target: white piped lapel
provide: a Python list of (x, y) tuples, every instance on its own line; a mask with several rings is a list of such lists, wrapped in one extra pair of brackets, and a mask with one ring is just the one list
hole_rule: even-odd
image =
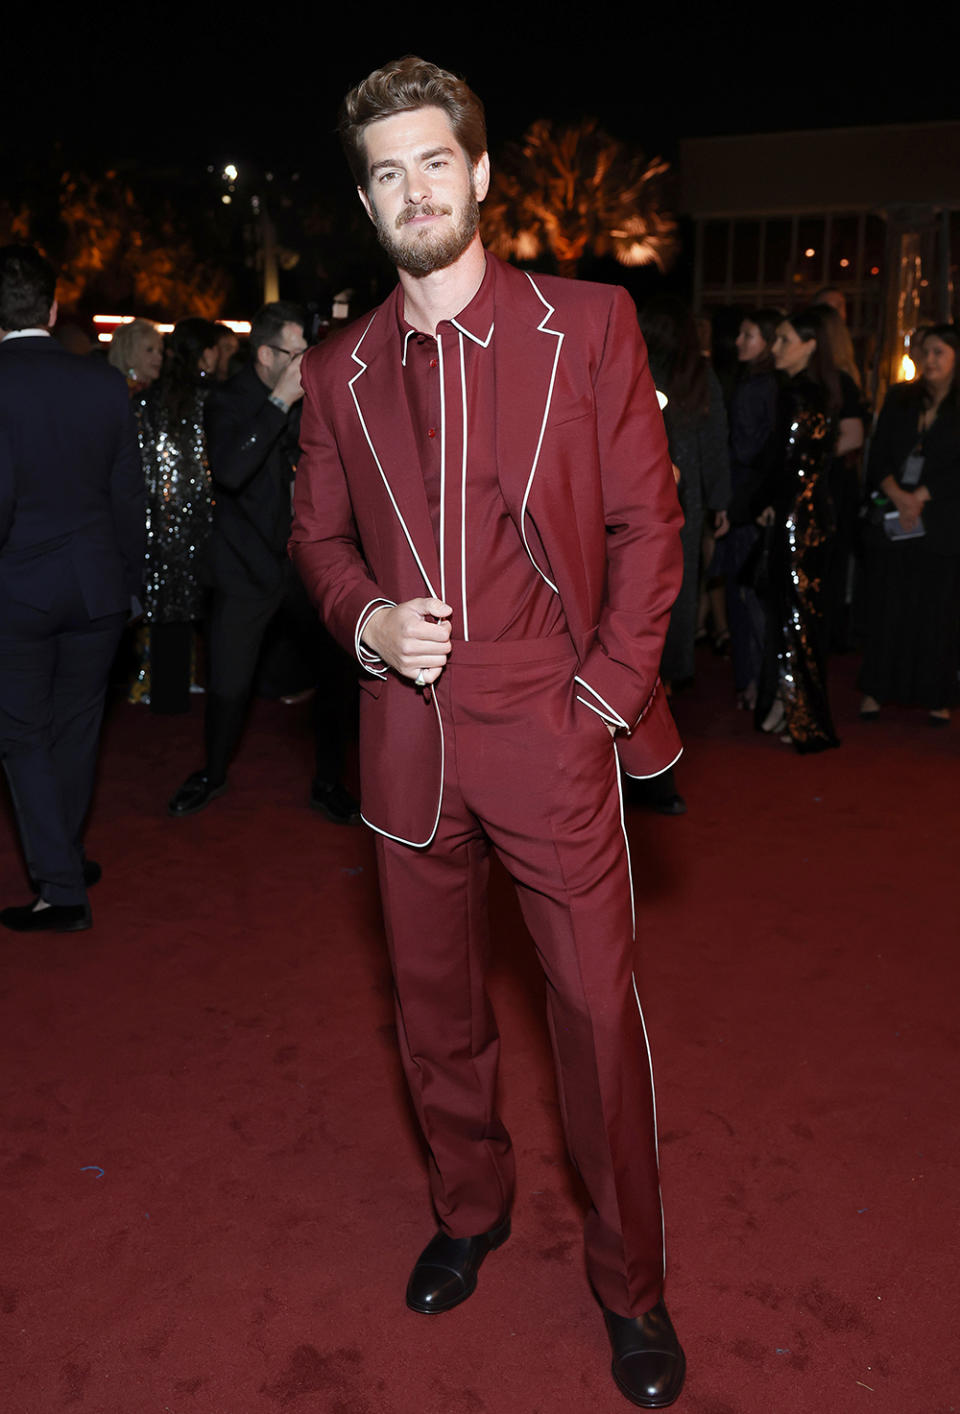
[[(555, 593), (558, 588), (532, 552), (527, 537), (528, 506), (538, 468), (543, 439), (551, 410), (556, 376), (565, 334), (550, 325), (555, 311), (532, 277), (512, 272), (511, 298), (497, 304), (497, 333), (493, 341), (497, 386), (497, 439), (499, 471), (502, 489), (523, 537), (524, 544), (533, 566)], [(526, 298), (515, 298), (526, 289)]]
[(365, 327), (350, 356), (358, 368), (348, 383), (361, 431), (423, 581), (425, 593), (439, 598), (440, 577), (437, 550), (402, 378), (402, 344), (394, 314), (394, 300), (378, 309)]

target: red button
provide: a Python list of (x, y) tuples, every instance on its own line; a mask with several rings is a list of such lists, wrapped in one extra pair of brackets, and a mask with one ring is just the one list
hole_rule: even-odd
[(430, 428), (428, 431), (428, 437), (433, 438), (436, 436), (436, 429)]
[(435, 359), (431, 359), (429, 364), (430, 368), (436, 368), (438, 365), (438, 361)]

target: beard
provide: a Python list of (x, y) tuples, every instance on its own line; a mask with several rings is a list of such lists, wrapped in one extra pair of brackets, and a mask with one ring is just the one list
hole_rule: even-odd
[(378, 239), (393, 263), (399, 268), (415, 276), (424, 276), (453, 264), (471, 243), (479, 227), (480, 213), (472, 178), (469, 196), (454, 224), (439, 228), (416, 229), (404, 238), (404, 227), (416, 217), (426, 215), (452, 216), (452, 207), (425, 202), (418, 206), (405, 209), (390, 226), (377, 214), (375, 224)]

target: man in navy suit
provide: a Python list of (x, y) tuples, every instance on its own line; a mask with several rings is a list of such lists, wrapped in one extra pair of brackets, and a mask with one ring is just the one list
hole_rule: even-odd
[(78, 931), (92, 924), (86, 888), (100, 876), (99, 866), (84, 858), (83, 827), (91, 796), (102, 713), (109, 671), (133, 596), (140, 591), (145, 543), (145, 492), (133, 420), (124, 380), (106, 364), (67, 353), (48, 333), (56, 318), (55, 275), (49, 264), (30, 246), (0, 248), (0, 755), (7, 773), (28, 870), (39, 895), (32, 903), (0, 911), (0, 923), (19, 932)]

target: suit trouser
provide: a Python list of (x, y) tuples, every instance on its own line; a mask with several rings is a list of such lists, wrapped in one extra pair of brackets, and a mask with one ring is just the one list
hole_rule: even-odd
[(79, 602), (79, 592), (66, 585), (60, 599), (46, 612), (2, 598), (0, 605), (0, 749), (11, 790), (29, 875), (39, 884), (40, 896), (50, 904), (68, 905), (85, 903), (82, 833), (93, 787), (101, 720), (110, 669), (127, 615), (118, 613), (91, 620)]
[(209, 676), (207, 710), (207, 768), (212, 780), (224, 777), (242, 731), (245, 715), (253, 693), (257, 667), (267, 630), (275, 616), (283, 609), (312, 640), (311, 648), (318, 687), (314, 700), (315, 778), (326, 785), (339, 780), (343, 762), (343, 728), (341, 720), (341, 671), (333, 656), (340, 652), (326, 634), (290, 563), (284, 565), (281, 580), (273, 591), (256, 596), (238, 596), (214, 589), (208, 625)]
[(488, 958), (486, 887), (491, 848), (510, 872), (546, 979), (548, 1021), (568, 1149), (592, 1199), (584, 1230), (588, 1273), (603, 1304), (623, 1315), (640, 1314), (658, 1301), (663, 1285), (663, 1244), (652, 1076), (648, 1047), (633, 974), (633, 901), (616, 757), (607, 726), (575, 698), (573, 646), (565, 635), (545, 640), (493, 644), (457, 643), (436, 688), (445, 741), (443, 808), (434, 841), (422, 851), (378, 835), (378, 863), (395, 988), (399, 1044), (410, 1089), (429, 1150), (430, 1189), (441, 1227), (455, 1237), (482, 1233), (504, 1216), (513, 1199), (514, 1164), (510, 1140), (495, 1107), (499, 1038), (485, 983)]

